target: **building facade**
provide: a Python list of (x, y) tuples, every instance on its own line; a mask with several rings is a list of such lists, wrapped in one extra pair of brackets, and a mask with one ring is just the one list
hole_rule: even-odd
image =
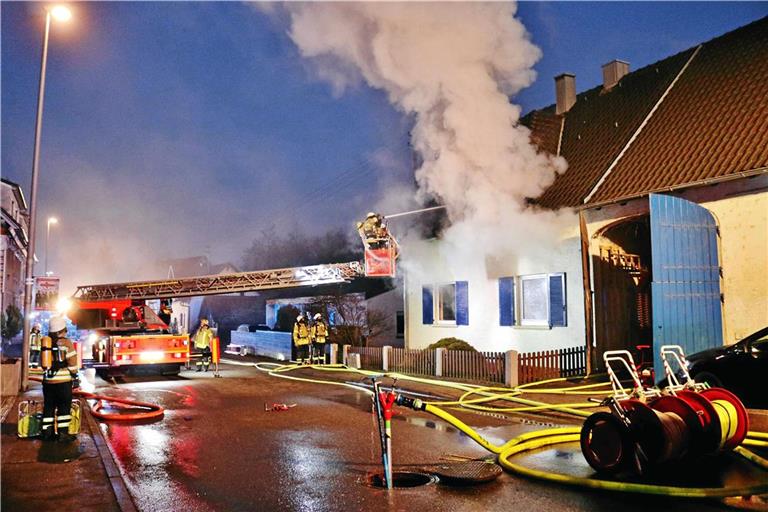
[(499, 263), (488, 275), (466, 278), (473, 265), (454, 268), (439, 260), (436, 240), (417, 255), (439, 269), (445, 279), (421, 283), (417, 275), (407, 276), (407, 345), (421, 348), (442, 337), (458, 336), (482, 350), (539, 351), (586, 344), (597, 367), (605, 349), (631, 349), (638, 345), (681, 344), (688, 353), (737, 341), (768, 324), (768, 167), (768, 17), (631, 73), (627, 62), (613, 61), (603, 66), (604, 83), (577, 95), (574, 75), (556, 76), (556, 103), (522, 118), (539, 150), (565, 157), (569, 166), (535, 202), (546, 209), (569, 209), (577, 214), (569, 231), (546, 256), (530, 261), (521, 258)]
[(0, 287), (2, 291), (2, 311), (10, 304), (16, 305), (19, 309), (23, 309), (24, 279), (24, 268), (28, 245), (28, 227), (27, 206), (22, 190), (18, 184), (2, 179), (1, 183), (0, 210), (2, 216), (0, 244)]

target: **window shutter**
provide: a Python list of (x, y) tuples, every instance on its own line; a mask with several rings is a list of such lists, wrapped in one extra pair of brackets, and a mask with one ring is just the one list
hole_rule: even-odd
[(468, 281), (456, 281), (456, 325), (469, 325), (468, 308)]
[(550, 322), (550, 326), (554, 327), (567, 325), (567, 319), (565, 287), (565, 274), (551, 274), (549, 277), (549, 300)]
[(500, 326), (510, 326), (515, 325), (515, 308), (514, 285), (514, 277), (505, 277), (499, 279), (499, 296), (500, 318)]
[(433, 324), (433, 294), (431, 286), (422, 286), (422, 306), (423, 310), (422, 312), (423, 324)]

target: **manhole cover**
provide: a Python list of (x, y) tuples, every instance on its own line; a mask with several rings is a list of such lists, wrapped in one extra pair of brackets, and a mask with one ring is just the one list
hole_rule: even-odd
[(452, 485), (470, 485), (480, 483), (489, 482), (499, 477), (502, 473), (502, 468), (495, 463), (483, 461), (467, 461), (465, 462), (443, 464), (436, 466), (433, 472), (440, 477), (441, 483)]
[[(392, 478), (393, 482), (393, 488), (411, 488), (434, 483), (437, 479), (433, 476), (428, 474), (415, 472), (393, 472)], [(386, 488), (383, 476), (380, 472), (366, 475), (364, 483), (369, 486), (379, 488)]]

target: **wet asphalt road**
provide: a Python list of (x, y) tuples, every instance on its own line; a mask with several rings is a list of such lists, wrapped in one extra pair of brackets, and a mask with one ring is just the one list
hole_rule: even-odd
[[(701, 511), (726, 509), (720, 502), (684, 501), (655, 497), (617, 495), (577, 490), (526, 480), (505, 473), (493, 483), (459, 488), (433, 484), (411, 489), (383, 490), (363, 485), (366, 475), (380, 469), (378, 440), (368, 394), (345, 388), (310, 384), (271, 377), (253, 368), (223, 364), (221, 379), (214, 379), (211, 373), (182, 372), (180, 377), (145, 378), (129, 377), (114, 385), (88, 375), (100, 393), (158, 403), (166, 409), (164, 418), (153, 423), (135, 424), (104, 423), (100, 424), (139, 511), (277, 510), (318, 511), (397, 510), (450, 511), (473, 510), (582, 510), (586, 511), (681, 510)], [(393, 456), (395, 471), (427, 469), (447, 455), (483, 457), (489, 454), (450, 426), (423, 413), (402, 409), (393, 422)], [(463, 413), (459, 416), (492, 442), (499, 443), (527, 431), (544, 428), (540, 425)], [(565, 469), (576, 475), (591, 473), (575, 445), (561, 450), (548, 450), (531, 456), (529, 463), (538, 467)], [(284, 412), (264, 412), (264, 402), (297, 403), (296, 407)], [(739, 467), (727, 476), (731, 481), (749, 477), (749, 470)]]

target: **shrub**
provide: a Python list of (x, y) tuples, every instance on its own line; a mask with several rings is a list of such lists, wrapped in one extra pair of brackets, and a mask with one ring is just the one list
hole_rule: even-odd
[(467, 342), (463, 340), (454, 337), (450, 337), (441, 339), (435, 343), (431, 344), (428, 349), (444, 348), (448, 350), (456, 350), (471, 351), (475, 352), (478, 351)]

